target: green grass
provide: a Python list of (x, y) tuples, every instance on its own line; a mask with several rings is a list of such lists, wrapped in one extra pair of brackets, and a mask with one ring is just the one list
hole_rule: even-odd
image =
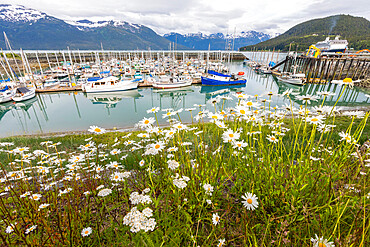
[[(58, 245), (87, 246), (217, 246), (220, 239), (225, 239), (225, 246), (311, 246), (316, 234), (339, 246), (366, 246), (370, 245), (369, 186), (368, 168), (364, 165), (370, 157), (368, 149), (360, 149), (356, 144), (362, 145), (369, 138), (370, 130), (367, 125), (368, 114), (360, 119), (339, 116), (326, 118), (327, 123), (335, 122), (336, 128), (326, 133), (318, 132), (316, 126), (306, 122), (304, 117), (291, 118), (287, 111), (285, 116), (275, 118), (262, 115), (262, 122), (251, 122), (230, 116), (224, 122), (233, 133), (240, 132), (240, 139), (249, 145), (239, 150), (233, 148), (233, 143), (224, 143), (223, 134), (227, 131), (211, 123), (199, 123), (187, 127), (195, 129), (176, 131), (172, 138), (165, 137), (166, 129), (162, 133), (152, 134), (149, 140), (137, 136), (140, 132), (125, 133), (114, 132), (98, 135), (85, 134), (46, 138), (52, 143), (61, 143), (55, 146), (39, 145), (47, 139), (39, 137), (17, 137), (1, 139), (0, 143), (13, 142), (9, 149), (17, 147), (30, 147), (29, 154), (34, 150), (44, 150), (49, 154), (36, 157), (28, 163), (17, 153), (2, 152), (0, 158), (3, 172), (0, 177), (5, 178), (0, 185), (0, 191), (5, 191), (5, 186), (13, 185), (8, 192), (0, 197), (1, 232), (0, 238), (5, 245), (53, 246)], [(140, 212), (146, 208), (152, 209), (156, 225), (150, 230), (130, 231), (130, 226), (123, 224), (123, 218), (136, 206)], [(259, 205), (255, 210), (248, 210), (243, 206), (242, 197), (247, 192), (256, 194)], [(133, 192), (141, 193), (147, 188), (151, 189), (146, 194), (153, 202), (134, 205), (130, 198)], [(267, 140), (268, 135), (274, 135), (272, 131), (284, 131), (283, 127), (290, 129), (274, 143)], [(112, 189), (112, 193), (104, 197), (99, 196), (96, 188), (101, 185)], [(19, 196), (28, 191), (41, 194), (41, 199), (37, 201)], [(165, 149), (156, 154), (145, 154), (150, 146), (165, 145)], [(125, 175), (124, 181), (112, 182), (112, 174), (119, 172), (131, 172)], [(177, 187), (174, 182), (178, 177), (189, 177), (184, 188)], [(352, 142), (342, 141), (337, 133), (342, 132), (351, 134)], [(179, 162), (179, 167), (171, 171), (168, 165), (168, 159)], [(87, 237), (80, 236), (84, 227), (92, 227), (92, 233)], [(5, 233), (5, 227), (17, 222), (15, 231), (9, 234)], [(89, 142), (84, 140), (91, 137), (94, 144), (85, 150), (81, 150), (81, 146)], [(206, 194), (203, 184), (214, 186), (212, 194)], [(212, 216), (217, 213), (221, 218), (217, 225), (212, 224)], [(28, 234), (24, 233), (31, 225), (37, 225), (37, 229)], [(108, 165), (115, 161), (122, 164), (117, 169)], [(51, 204), (47, 208), (38, 210), (40, 203)], [(71, 160), (78, 155), (83, 155), (77, 163)], [(167, 151), (168, 147), (178, 147), (176, 152)], [(38, 166), (49, 169), (44, 175)], [(68, 188), (72, 189), (67, 194), (59, 193)], [(276, 129), (266, 124), (276, 123)], [(55, 184), (45, 191), (45, 185)], [(120, 150), (120, 154), (111, 154), (115, 150)], [(97, 166), (105, 169), (98, 173)], [(137, 144), (124, 144), (129, 140)], [(92, 192), (89, 196), (84, 195), (86, 191)], [(258, 130), (260, 134), (249, 134)], [(360, 153), (361, 158), (353, 156)], [(15, 175), (10, 171), (19, 171)], [(142, 167), (140, 161), (145, 163)]]

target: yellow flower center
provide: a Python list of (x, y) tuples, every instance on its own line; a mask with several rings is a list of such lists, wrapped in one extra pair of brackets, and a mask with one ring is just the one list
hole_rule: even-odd
[(168, 112), (167, 111), (167, 115), (170, 115), (172, 113)]
[(346, 136), (345, 138), (346, 140), (350, 140), (350, 137)]
[(101, 132), (101, 129), (97, 128), (95, 128), (94, 131), (97, 132)]
[(318, 120), (317, 118), (314, 118), (310, 121), (315, 122), (319, 121)]
[(33, 200), (34, 198), (35, 200), (39, 197), (37, 196), (33, 196)]
[(229, 134), (230, 139), (231, 138), (235, 136), (233, 134)]
[(250, 198), (248, 198), (247, 201), (248, 204), (252, 204), (252, 199)]
[(119, 178), (118, 175), (115, 175), (115, 179), (118, 179)]
[(252, 106), (254, 104), (251, 102), (247, 102), (247, 106)]
[(180, 125), (177, 127), (180, 129), (183, 127)]
[(213, 119), (217, 119), (217, 116), (213, 115), (215, 116), (212, 116)]
[(323, 243), (319, 243), (318, 246), (321, 247), (325, 247), (327, 246)]
[(242, 114), (245, 114), (246, 113), (245, 110), (240, 110), (241, 115)]
[(241, 147), (241, 144), (239, 143), (238, 142), (237, 146)]
[(157, 149), (161, 147), (159, 146), (161, 145), (157, 144), (155, 145), (155, 149)]
[(145, 120), (144, 123), (147, 124), (149, 123), (149, 120)]
[(85, 233), (86, 234), (88, 234), (90, 232), (86, 230)]

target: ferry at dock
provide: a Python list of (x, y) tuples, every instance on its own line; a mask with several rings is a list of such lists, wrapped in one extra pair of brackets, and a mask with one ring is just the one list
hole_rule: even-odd
[(348, 47), (348, 41), (339, 39), (339, 36), (336, 36), (334, 40), (330, 40), (330, 37), (328, 37), (323, 41), (317, 42), (314, 46), (317, 48), (321, 50), (321, 52), (345, 52), (345, 51)]

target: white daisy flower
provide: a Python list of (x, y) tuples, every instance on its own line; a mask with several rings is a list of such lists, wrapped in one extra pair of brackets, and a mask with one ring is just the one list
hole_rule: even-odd
[(81, 232), (81, 235), (84, 237), (90, 235), (92, 232), (92, 228), (90, 227), (86, 227), (88, 228), (84, 228)]
[(249, 193), (244, 193), (246, 194), (242, 196), (242, 200), (243, 199), (246, 201), (242, 201), (243, 205), (249, 210), (256, 210), (254, 209), (258, 208), (258, 197), (255, 197), (257, 196), (253, 194), (248, 192)]
[(212, 217), (212, 222), (215, 226), (216, 225), (219, 223), (220, 219), (220, 218), (218, 214), (219, 213), (214, 213)]

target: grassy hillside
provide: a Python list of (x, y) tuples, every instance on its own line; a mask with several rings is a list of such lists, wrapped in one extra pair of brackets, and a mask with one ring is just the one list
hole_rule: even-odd
[(348, 15), (337, 15), (329, 17), (311, 20), (297, 25), (293, 27), (284, 33), (272, 39), (253, 45), (240, 48), (241, 51), (250, 50), (256, 48), (260, 50), (263, 49), (278, 49), (286, 51), (288, 50), (291, 43), (291, 50), (305, 50), (312, 44), (324, 40), (328, 35), (333, 39), (336, 35), (340, 35), (340, 37), (348, 40), (350, 48), (354, 48), (356, 50), (368, 48), (370, 47), (370, 21), (362, 17), (355, 17)]

